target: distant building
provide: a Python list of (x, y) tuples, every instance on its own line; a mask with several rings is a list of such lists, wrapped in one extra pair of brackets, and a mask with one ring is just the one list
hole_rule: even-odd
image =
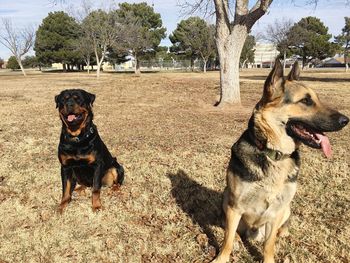
[(275, 58), (279, 55), (279, 51), (277, 50), (275, 45), (267, 43), (256, 43), (256, 46), (254, 47), (255, 51), (254, 60), (254, 67), (259, 68), (269, 68), (273, 66)]
[(332, 58), (328, 58), (323, 60), (320, 66), (321, 67), (346, 67), (344, 60), (344, 56), (342, 55), (336, 55)]

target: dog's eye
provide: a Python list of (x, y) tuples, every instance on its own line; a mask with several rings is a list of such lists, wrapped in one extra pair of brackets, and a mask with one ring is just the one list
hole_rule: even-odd
[(308, 106), (312, 106), (314, 103), (312, 99), (308, 97), (301, 99), (300, 102)]

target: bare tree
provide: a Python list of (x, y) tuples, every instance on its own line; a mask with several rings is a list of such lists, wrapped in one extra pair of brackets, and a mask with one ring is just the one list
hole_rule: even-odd
[(286, 57), (289, 46), (287, 34), (292, 26), (293, 26), (294, 22), (290, 19), (289, 19), (284, 18), (279, 20), (277, 19), (266, 27), (266, 32), (263, 37), (268, 41), (272, 43), (278, 48), (281, 53), (283, 53), (283, 70), (285, 70), (286, 61)]
[[(183, 6), (190, 7), (193, 13), (197, 11), (207, 13), (205, 14), (211, 13), (212, 4), (214, 4), (216, 19), (216, 42), (220, 64), (220, 100), (216, 105), (221, 106), (226, 103), (240, 103), (239, 70), (240, 55), (245, 41), (255, 22), (263, 16), (267, 11), (273, 0), (257, 0), (254, 5), (250, 5), (248, 0), (238, 0), (234, 1), (235, 5), (234, 6), (230, 0), (196, 0), (193, 4), (186, 2)], [(250, 10), (248, 6), (252, 6)]]
[(25, 29), (17, 30), (13, 28), (11, 20), (7, 18), (2, 18), (2, 22), (4, 29), (2, 33), (0, 33), (0, 43), (10, 50), (15, 57), (21, 69), (24, 76), (26, 76), (26, 74), (22, 64), (22, 57), (29, 52), (34, 43), (35, 34), (33, 28), (29, 26), (24, 28)]
[(97, 67), (97, 77), (100, 78), (100, 71), (103, 63), (108, 51), (108, 48), (116, 44), (119, 39), (119, 25), (116, 18), (116, 13), (112, 11), (110, 12), (106, 12), (102, 10), (98, 10), (96, 11), (92, 11), (83, 21), (82, 27), (85, 36), (91, 41), (96, 59)]
[(86, 63), (87, 69), (87, 73), (90, 74), (90, 69), (91, 59), (93, 55), (94, 51), (94, 45), (90, 38), (85, 37), (87, 36), (83, 36), (79, 38), (77, 42), (77, 49), (83, 58), (85, 63)]

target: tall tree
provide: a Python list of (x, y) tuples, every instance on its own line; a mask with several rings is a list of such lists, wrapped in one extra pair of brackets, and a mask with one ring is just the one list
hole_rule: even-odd
[(293, 25), (293, 20), (284, 18), (279, 20), (277, 19), (272, 23), (267, 25), (264, 36), (263, 37), (270, 42), (275, 45), (280, 53), (283, 54), (283, 70), (285, 70), (287, 53), (288, 53), (289, 49), (290, 43), (288, 43), (288, 39), (287, 35), (289, 31)]
[[(267, 11), (273, 0), (255, 0), (257, 1), (241, 0), (232, 1), (230, 0), (191, 0), (193, 1), (180, 0), (183, 4), (183, 8), (187, 14), (197, 12), (208, 14), (212, 14), (212, 8), (215, 7), (216, 23), (216, 40), (220, 64), (220, 101), (216, 104), (219, 106), (225, 103), (240, 103), (239, 72), (239, 64), (240, 54), (246, 38), (252, 27)], [(314, 4), (316, 7), (319, 0), (307, 0), (305, 4)], [(349, 4), (349, 0), (343, 1)]]
[(99, 10), (93, 11), (83, 20), (82, 26), (83, 32), (87, 39), (91, 41), (96, 60), (97, 66), (97, 77), (100, 78), (100, 70), (108, 52), (108, 48), (116, 44), (120, 37), (121, 26), (118, 22), (117, 16), (115, 12), (107, 12), (100, 9)]
[(220, 100), (216, 105), (221, 106), (226, 103), (240, 103), (239, 70), (240, 58), (241, 52), (248, 34), (253, 26), (267, 11), (273, 0), (256, 0), (254, 4), (249, 4), (249, 0), (238, 0), (234, 1), (234, 5), (230, 0), (196, 0), (191, 6), (192, 11), (203, 10), (208, 13), (213, 3), (214, 5), (216, 17), (216, 43), (220, 64)]
[(344, 17), (345, 21), (345, 25), (342, 29), (342, 33), (339, 35), (335, 37), (335, 42), (339, 44), (341, 46), (341, 50), (344, 56), (344, 61), (346, 69), (347, 72), (349, 66), (348, 63), (350, 63), (350, 60), (348, 59), (350, 51), (350, 17)]
[(9, 49), (13, 55), (16, 59), (20, 68), (21, 68), (23, 75), (26, 76), (26, 73), (24, 69), (21, 61), (23, 56), (29, 52), (32, 47), (34, 42), (35, 34), (33, 28), (27, 27), (21, 30), (16, 30), (13, 28), (11, 20), (7, 18), (2, 18), (2, 22), (4, 29), (0, 34), (0, 43)]
[(173, 44), (173, 49), (176, 49), (179, 53), (179, 51), (194, 55), (194, 57), (200, 57), (203, 61), (203, 71), (206, 72), (207, 62), (210, 56), (214, 55), (216, 50), (215, 43), (215, 27), (207, 24), (204, 20), (198, 17), (192, 17), (181, 21), (177, 26), (177, 27), (169, 37), (169, 38)]
[(135, 60), (135, 73), (140, 74), (140, 58), (150, 52), (155, 53), (156, 48), (159, 46), (161, 39), (165, 38), (166, 34), (165, 35), (166, 29), (162, 25), (162, 20), (160, 14), (155, 12), (153, 8), (143, 1), (142, 3), (136, 3), (132, 4), (128, 3), (121, 3), (116, 11), (119, 21), (124, 25), (123, 38), (124, 46), (130, 50), (131, 50)]
[(79, 24), (71, 16), (62, 11), (51, 13), (43, 20), (37, 31), (34, 49), (39, 62), (43, 64), (62, 63), (65, 71), (67, 65), (74, 64), (80, 57), (76, 49), (76, 43), (82, 33)]
[(247, 62), (248, 63), (254, 63), (255, 48), (254, 50), (254, 48), (256, 44), (255, 37), (251, 35), (248, 35), (245, 42), (241, 53), (240, 60), (241, 68), (244, 68)]
[(334, 55), (336, 51), (336, 45), (329, 42), (332, 36), (332, 35), (328, 33), (328, 29), (319, 18), (310, 16), (308, 17), (302, 18), (299, 22), (294, 24), (290, 29), (287, 35), (287, 40), (293, 48), (293, 52), (301, 56), (303, 60), (303, 67), (313, 60), (321, 60)]

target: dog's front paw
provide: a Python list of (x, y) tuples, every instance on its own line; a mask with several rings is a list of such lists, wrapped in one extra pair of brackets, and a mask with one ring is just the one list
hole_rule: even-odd
[(97, 205), (93, 205), (92, 208), (93, 212), (97, 212), (104, 209), (102, 208), (101, 204)]

